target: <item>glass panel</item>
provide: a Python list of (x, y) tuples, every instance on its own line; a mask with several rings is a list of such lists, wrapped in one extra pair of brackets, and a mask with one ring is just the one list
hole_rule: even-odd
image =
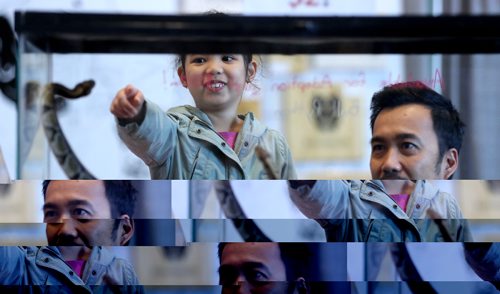
[(41, 51), (34, 47), (21, 35), (19, 43), (18, 95), (18, 143), (19, 149), (17, 162), (18, 166), (17, 171), (17, 178), (30, 179), (41, 179), (50, 177), (48, 170), (48, 150), (46, 146), (43, 131), (40, 127), (43, 101), (42, 94), (44, 87), (51, 79), (51, 72), (52, 68), (51, 61), (52, 55)]
[(1, 149), (0, 147), (0, 184), (8, 183), (10, 182), (10, 178), (6, 163)]
[[(335, 178), (369, 178), (370, 143), (371, 131), (369, 125), (371, 95), (387, 85), (399, 82), (420, 81), (451, 99), (468, 126), (461, 156), (463, 176), (457, 173), (456, 178), (498, 178), (500, 171), (487, 163), (497, 159), (496, 151), (500, 146), (498, 137), (489, 135), (498, 129), (496, 115), (498, 108), (495, 98), (498, 93), (494, 79), (498, 55), (437, 55), (364, 55), (270, 55), (262, 54), (258, 77), (247, 88), (240, 103), (240, 113), (252, 112), (263, 124), (284, 134), (288, 142), (300, 178), (328, 179)], [(148, 100), (165, 110), (182, 105), (195, 105), (188, 90), (182, 86), (177, 75), (174, 55), (74, 54), (23, 54), (21, 82), (26, 90), (29, 81), (35, 80), (41, 85), (48, 82), (49, 56), (54, 60), (50, 68), (53, 81), (71, 88), (85, 80), (92, 79), (97, 83), (89, 95), (75, 100), (65, 100), (58, 112), (60, 124), (73, 150), (86, 168), (98, 178), (119, 179), (146, 179), (150, 177), (147, 166), (127, 149), (117, 135), (116, 124), (109, 109), (112, 99), (119, 89), (130, 83), (142, 91)], [(30, 155), (21, 168), (21, 178), (67, 178), (50, 151), (50, 160), (41, 136), (34, 140), (40, 119), (40, 94), (29, 106), (24, 99), (21, 105), (20, 146), (21, 153)], [(477, 147), (480, 141), (481, 153)]]

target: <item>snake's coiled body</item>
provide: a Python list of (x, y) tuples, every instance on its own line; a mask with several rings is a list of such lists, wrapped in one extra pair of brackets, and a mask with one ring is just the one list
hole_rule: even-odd
[(69, 89), (62, 85), (55, 83), (51, 83), (46, 86), (44, 90), (43, 97), (42, 124), (48, 141), (54, 155), (69, 179), (96, 179), (84, 166), (77, 157), (66, 138), (60, 125), (57, 116), (56, 97), (61, 97), (69, 99), (76, 99), (88, 95), (96, 83), (92, 79), (78, 84), (73, 89)]
[(226, 217), (232, 221), (235, 227), (245, 242), (272, 242), (257, 225), (253, 219), (249, 219), (244, 212), (234, 193), (229, 181), (221, 181), (215, 181), (215, 189), (217, 197)]

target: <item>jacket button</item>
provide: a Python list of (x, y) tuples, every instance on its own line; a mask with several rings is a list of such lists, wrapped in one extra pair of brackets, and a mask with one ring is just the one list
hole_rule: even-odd
[(397, 209), (398, 207), (397, 203), (396, 205), (395, 203), (393, 206), (394, 209)]
[(416, 204), (416, 209), (420, 209), (421, 205), (420, 207), (420, 204)]
[(69, 273), (70, 276), (73, 276), (74, 274), (73, 270), (72, 272), (71, 270)]
[(45, 258), (43, 261), (47, 263), (51, 260), (49, 258)]
[(93, 270), (92, 273), (93, 277), (94, 276), (97, 274), (95, 270)]
[(244, 142), (244, 146), (247, 147), (249, 146), (249, 143), (248, 142)]
[(201, 133), (201, 129), (197, 129), (198, 130), (196, 131), (199, 135)]
[(373, 196), (373, 192), (371, 190), (369, 193), (368, 191), (368, 196)]
[(226, 145), (225, 141), (224, 143), (223, 141), (221, 144), (222, 147), (225, 147)]

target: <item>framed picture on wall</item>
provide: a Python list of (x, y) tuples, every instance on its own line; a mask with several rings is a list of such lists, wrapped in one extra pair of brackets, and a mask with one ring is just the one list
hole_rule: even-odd
[(156, 247), (151, 246), (135, 247), (133, 251), (134, 266), (138, 274), (141, 278), (141, 282), (146, 285), (157, 286), (163, 286), (167, 285), (176, 286), (213, 285), (217, 283), (217, 247), (216, 243), (193, 243), (188, 246), (182, 247)]
[(460, 183), (460, 196), (461, 208), (466, 219), (500, 219), (500, 180), (477, 180), (471, 181), (461, 180)]
[(342, 84), (319, 84), (311, 87), (301, 89), (293, 87), (283, 92), (282, 99), (285, 116), (286, 136), (295, 160), (310, 161), (347, 160), (357, 160), (363, 156), (362, 140), (363, 136), (360, 136), (357, 126), (363, 115), (362, 101), (361, 97), (353, 97), (344, 95), (342, 91)]
[(477, 242), (483, 242), (500, 241), (500, 228), (499, 224), (500, 214), (500, 180), (461, 180), (459, 184), (460, 205), (465, 219), (468, 219), (471, 226), (471, 229), (474, 233), (474, 240)]
[(9, 184), (0, 184), (0, 246), (37, 246), (46, 244), (45, 225), (43, 222), (43, 213), (42, 211), (43, 199), (41, 191), (41, 181), (15, 181)]

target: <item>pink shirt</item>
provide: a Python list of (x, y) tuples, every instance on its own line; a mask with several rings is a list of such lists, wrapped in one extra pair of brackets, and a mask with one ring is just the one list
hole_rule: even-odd
[(80, 277), (82, 277), (85, 261), (83, 260), (68, 260), (65, 262), (67, 262), (76, 274)]
[(234, 148), (234, 147), (238, 133), (239, 132), (219, 132), (219, 133), (229, 145), (233, 150)]
[(409, 195), (407, 194), (391, 194), (390, 196), (398, 205), (404, 211), (406, 211), (407, 206), (409, 198)]

